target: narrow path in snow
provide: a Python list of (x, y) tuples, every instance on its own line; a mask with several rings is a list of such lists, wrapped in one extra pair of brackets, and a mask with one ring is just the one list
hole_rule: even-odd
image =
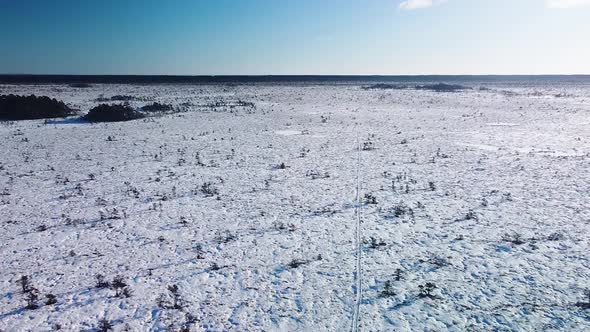
[(351, 331), (355, 332), (358, 331), (359, 314), (362, 297), (362, 282), (361, 249), (361, 213), (360, 190), (360, 177), (361, 155), (361, 150), (358, 130), (356, 135), (357, 155), (356, 178), (356, 203), (355, 207), (356, 221), (356, 263), (355, 281), (356, 283), (355, 287), (356, 297), (353, 312)]

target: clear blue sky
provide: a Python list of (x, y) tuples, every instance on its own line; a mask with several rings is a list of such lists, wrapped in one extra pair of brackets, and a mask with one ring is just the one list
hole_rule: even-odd
[(582, 0), (238, 0), (0, 0), (0, 73), (93, 74), (170, 74), (193, 75), (249, 74), (572, 74), (590, 74), (590, 1)]

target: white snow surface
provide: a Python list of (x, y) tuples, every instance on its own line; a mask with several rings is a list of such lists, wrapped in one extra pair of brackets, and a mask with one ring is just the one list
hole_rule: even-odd
[[(590, 97), (589, 88), (529, 87), (443, 93), (408, 90), (363, 90), (359, 85), (95, 85), (87, 90), (54, 85), (0, 85), (1, 93), (48, 95), (84, 112), (96, 105), (97, 96), (130, 95), (147, 98), (130, 104), (138, 107), (153, 101), (185, 106), (185, 112), (121, 123), (91, 124), (73, 120), (0, 122), (0, 331), (96, 331), (104, 318), (118, 331), (279, 331), (482, 331), (590, 331), (590, 310), (581, 307), (590, 284)], [(39, 293), (39, 308), (30, 310), (18, 280), (27, 275)], [(121, 275), (131, 296), (118, 296), (113, 288), (96, 288), (98, 273), (108, 281)], [(206, 107), (214, 101), (255, 103), (256, 107)], [(171, 286), (178, 286), (179, 305), (174, 307)], [(58, 303), (45, 306), (46, 294), (54, 294)], [(352, 322), (358, 304), (358, 321)], [(203, 192), (208, 182), (211, 196)], [(432, 291), (420, 290), (432, 283)]]

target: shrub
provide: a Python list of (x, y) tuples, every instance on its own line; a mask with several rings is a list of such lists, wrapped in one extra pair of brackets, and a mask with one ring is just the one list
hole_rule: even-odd
[(396, 282), (397, 281), (398, 281), (402, 280), (403, 276), (403, 271), (399, 268), (397, 269), (396, 270), (394, 274)]
[(33, 288), (31, 284), (30, 279), (28, 276), (22, 276), (18, 281), (22, 289), (23, 294), (24, 293), (27, 293), (31, 291)]
[(430, 189), (430, 191), (436, 191), (436, 184), (435, 186), (434, 182), (430, 181), (428, 183), (428, 189)]
[(312, 180), (329, 178), (330, 176), (328, 172), (321, 173), (320, 171), (315, 170), (311, 170), (306, 172), (306, 176), (312, 179)]
[(373, 237), (370, 237), (369, 243), (369, 247), (372, 249), (378, 249), (381, 247), (385, 247), (387, 244), (381, 239), (377, 239)]
[(366, 204), (374, 205), (378, 204), (377, 199), (375, 196), (369, 193), (366, 193), (364, 196), (365, 205)]
[(283, 162), (282, 162), (279, 164), (272, 167), (276, 170), (284, 170), (288, 168), (290, 166), (288, 166)]
[(123, 277), (121, 276), (115, 276), (111, 285), (114, 289), (121, 289), (127, 287), (127, 285)]
[(502, 238), (502, 240), (513, 244), (516, 245), (521, 245), (526, 243), (526, 241), (522, 236), (521, 234), (517, 233), (510, 234), (506, 232)]
[(563, 234), (558, 232), (555, 232), (546, 237), (548, 241), (559, 241), (564, 239), (564, 235)]
[(401, 203), (400, 203), (389, 210), (388, 217), (386, 218), (392, 219), (405, 217), (404, 216), (409, 213), (410, 208), (406, 206), (402, 201)]
[(113, 331), (113, 326), (111, 322), (108, 319), (104, 318), (99, 321), (98, 331), (103, 332)]
[(394, 289), (391, 281), (387, 280), (385, 283), (384, 288), (382, 291), (379, 296), (383, 298), (392, 297), (396, 295), (396, 293)]
[(0, 96), (0, 120), (25, 120), (66, 117), (74, 114), (74, 111), (67, 106), (63, 102), (44, 96), (38, 97), (34, 95), (28, 96), (18, 96), (10, 94), (12, 95), (4, 95)]
[(237, 240), (237, 236), (226, 230), (227, 231), (219, 232), (217, 233), (215, 237), (215, 242), (217, 242), (219, 244), (224, 244)]
[(212, 197), (218, 195), (219, 195), (219, 191), (215, 186), (214, 184), (210, 182), (207, 182), (203, 184), (200, 189), (200, 192), (206, 196), (204, 197)]
[(428, 263), (440, 268), (440, 267), (444, 267), (450, 265), (449, 261), (443, 257), (437, 256), (433, 256), (428, 259)]
[(293, 259), (289, 264), (288, 262), (288, 267), (295, 269), (299, 267), (308, 263), (309, 263), (308, 261), (299, 259)]
[(34, 310), (39, 308), (38, 299), (38, 291), (35, 289), (29, 292), (28, 292), (26, 296), (26, 300), (27, 304), (26, 304), (25, 308), (29, 310)]
[(418, 297), (421, 298), (426, 298), (435, 299), (437, 298), (435, 294), (433, 294), (433, 293), (437, 287), (434, 283), (428, 282), (424, 285), (419, 285), (419, 293)]
[(370, 151), (375, 150), (375, 147), (373, 142), (371, 141), (365, 141), (367, 142), (363, 142), (362, 150), (365, 151)]
[(584, 309), (590, 309), (590, 290), (585, 290), (584, 294), (585, 300), (576, 303), (576, 306), (581, 308)]
[(57, 303), (57, 299), (55, 295), (53, 294), (47, 294), (46, 297), (47, 299), (45, 303), (47, 305), (52, 305)]
[(280, 231), (286, 231), (293, 232), (296, 230), (296, 226), (295, 225), (291, 223), (289, 224), (285, 224), (284, 222), (280, 221), (275, 221), (273, 224), (274, 228)]
[(164, 309), (171, 309), (180, 310), (184, 308), (187, 304), (180, 293), (179, 288), (177, 285), (174, 284), (167, 287), (169, 294), (164, 293), (159, 296), (157, 300), (157, 304), (159, 308)]
[(107, 288), (111, 287), (110, 282), (106, 281), (103, 275), (99, 274), (95, 276), (97, 282), (96, 283), (96, 287), (99, 288)]
[(36, 288), (32, 286), (31, 279), (27, 276), (22, 276), (18, 281), (22, 289), (27, 305), (26, 303), (25, 309), (33, 310), (39, 308), (38, 300), (39, 296), (39, 292)]
[(83, 119), (90, 122), (115, 122), (128, 121), (143, 118), (144, 115), (127, 105), (112, 105), (102, 104), (90, 110), (87, 115), (84, 116)]
[(464, 220), (468, 221), (469, 220), (478, 220), (478, 216), (477, 215), (474, 211), (471, 210), (467, 212), (463, 219)]

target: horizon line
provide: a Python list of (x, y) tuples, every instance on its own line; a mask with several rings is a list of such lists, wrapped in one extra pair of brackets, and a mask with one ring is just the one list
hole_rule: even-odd
[(562, 74), (551, 73), (545, 74), (525, 74), (521, 73), (515, 74), (434, 74), (44, 74), (22, 73), (0, 73), (0, 76), (70, 76), (103, 77), (108, 76), (134, 76), (143, 77), (147, 76), (158, 77), (421, 77), (444, 76), (454, 77), (467, 76), (481, 77), (490, 76), (590, 76), (590, 73)]

